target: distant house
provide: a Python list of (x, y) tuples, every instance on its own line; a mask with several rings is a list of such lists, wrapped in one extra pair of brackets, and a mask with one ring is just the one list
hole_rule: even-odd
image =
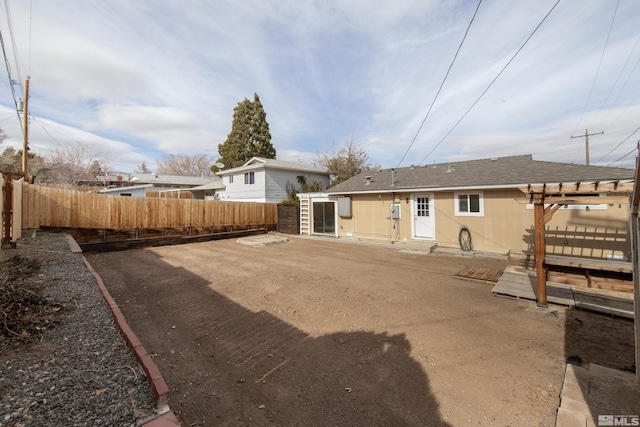
[(192, 195), (192, 199), (209, 200), (219, 200), (219, 192), (225, 189), (225, 185), (222, 183), (222, 179), (219, 178), (214, 181), (209, 183), (194, 187), (193, 187), (188, 190)]
[(74, 186), (83, 187), (115, 187), (128, 184), (126, 180), (129, 175), (128, 173), (120, 172), (116, 171), (107, 172), (104, 176), (97, 176), (93, 179), (79, 179), (74, 181), (73, 184)]
[(194, 198), (205, 198), (205, 196), (214, 196), (216, 188), (223, 188), (222, 182), (219, 177), (203, 177), (149, 174), (143, 174), (133, 173), (128, 176), (128, 180), (116, 187), (101, 189), (99, 193), (110, 195), (115, 195), (137, 197), (143, 197), (150, 193), (156, 193), (160, 196), (172, 194), (175, 198), (180, 192), (185, 192), (189, 193), (191, 189), (206, 186), (210, 186), (195, 193), (200, 197), (192, 197)]
[[(457, 248), (470, 239), (473, 250), (514, 255), (529, 255), (533, 249), (533, 206), (527, 204), (525, 189), (532, 185), (554, 185), (562, 192), (587, 183), (604, 194), (607, 188), (628, 189), (630, 195), (634, 178), (634, 169), (568, 164), (533, 160), (531, 155), (524, 155), (372, 171), (362, 173), (329, 189), (325, 193), (307, 195), (301, 206), (301, 232), (311, 234), (328, 234), (337, 237), (380, 240), (394, 242), (425, 241), (442, 247)], [(629, 204), (598, 204), (598, 192), (587, 205), (574, 205), (560, 209), (546, 226), (547, 253), (603, 258), (629, 258)]]
[(153, 184), (144, 184), (142, 185), (135, 185), (121, 186), (102, 189), (98, 191), (98, 193), (113, 196), (143, 197), (145, 197), (147, 191), (153, 189)]
[(262, 202), (269, 203), (279, 203), (287, 198), (289, 189), (300, 191), (299, 177), (304, 178), (308, 185), (315, 181), (321, 183), (322, 190), (329, 186), (329, 172), (296, 163), (258, 157), (253, 157), (240, 167), (224, 170), (217, 173), (221, 178), (225, 188), (216, 192), (221, 200)]

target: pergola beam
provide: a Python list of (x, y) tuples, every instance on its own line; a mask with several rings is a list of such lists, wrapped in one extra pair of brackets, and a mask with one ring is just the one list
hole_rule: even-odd
[(609, 195), (601, 197), (593, 196), (545, 196), (546, 204), (574, 204), (587, 205), (610, 204), (623, 204), (628, 205), (630, 202), (630, 197), (627, 195)]
[(542, 193), (546, 196), (551, 195), (573, 194), (574, 195), (597, 195), (605, 193), (630, 193), (634, 190), (634, 185), (633, 181), (609, 181), (607, 182), (599, 181), (593, 182), (577, 182), (567, 183), (545, 184), (532, 184), (518, 187), (522, 192), (527, 194)]
[(537, 289), (536, 298), (537, 306), (543, 308), (547, 308), (546, 271), (544, 267), (544, 259), (546, 250), (545, 227), (545, 222), (544, 193), (533, 193), (534, 213), (534, 225), (535, 247), (535, 259), (536, 271)]
[(527, 199), (516, 199), (520, 202), (532, 203), (534, 207), (534, 231), (535, 259), (537, 294), (536, 298), (537, 306), (547, 308), (546, 270), (545, 263), (546, 247), (545, 226), (552, 218), (555, 212), (565, 205), (630, 204), (630, 195), (634, 190), (634, 182), (622, 182), (618, 181), (604, 182), (595, 181), (587, 183), (577, 182), (570, 184), (563, 183), (553, 184), (530, 184), (518, 188), (527, 195)]

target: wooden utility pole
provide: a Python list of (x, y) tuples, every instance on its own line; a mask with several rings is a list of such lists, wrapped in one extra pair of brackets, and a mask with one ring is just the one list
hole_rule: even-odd
[(594, 133), (590, 134), (589, 133), (587, 128), (584, 135), (575, 136), (571, 136), (572, 140), (574, 138), (578, 138), (585, 137), (586, 153), (586, 165), (590, 165), (589, 146), (589, 136), (592, 135), (597, 135), (604, 134), (604, 130), (598, 133)]
[(24, 89), (23, 112), (23, 140), (22, 163), (22, 172), (26, 178), (27, 173), (28, 147), (28, 110), (29, 88), (29, 78), (27, 77), (24, 83)]

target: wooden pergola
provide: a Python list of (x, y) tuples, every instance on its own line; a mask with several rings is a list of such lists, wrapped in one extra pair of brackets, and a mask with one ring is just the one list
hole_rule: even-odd
[(552, 218), (556, 211), (562, 207), (568, 205), (624, 204), (629, 205), (631, 195), (634, 189), (634, 182), (630, 180), (603, 182), (599, 181), (549, 184), (531, 184), (518, 188), (528, 196), (527, 203), (534, 204), (534, 229), (535, 261), (537, 285), (536, 299), (538, 307), (547, 307), (547, 271), (545, 263), (546, 249), (545, 226)]

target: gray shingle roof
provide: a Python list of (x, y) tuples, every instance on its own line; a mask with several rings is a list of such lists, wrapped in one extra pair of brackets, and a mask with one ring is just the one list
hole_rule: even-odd
[(170, 185), (197, 186), (208, 184), (213, 182), (220, 181), (220, 177), (209, 177), (187, 176), (164, 175), (152, 174), (144, 174), (132, 173), (130, 181), (137, 182), (143, 184)]
[(304, 172), (329, 175), (327, 171), (308, 166), (298, 163), (284, 161), (259, 157), (254, 157), (249, 160), (242, 166), (217, 172), (218, 175), (224, 175), (263, 168), (268, 169), (280, 169)]
[(364, 172), (328, 189), (328, 193), (382, 192), (418, 189), (430, 189), (468, 187), (480, 188), (485, 187), (511, 187), (522, 185), (617, 180), (633, 180), (636, 172), (632, 169), (581, 165), (533, 160), (531, 155), (473, 160), (394, 169), (392, 174), (392, 169)]
[(206, 184), (190, 188), (189, 187), (189, 191), (200, 190), (204, 191), (205, 190), (211, 190), (224, 189), (226, 188), (221, 179), (207, 184)]

